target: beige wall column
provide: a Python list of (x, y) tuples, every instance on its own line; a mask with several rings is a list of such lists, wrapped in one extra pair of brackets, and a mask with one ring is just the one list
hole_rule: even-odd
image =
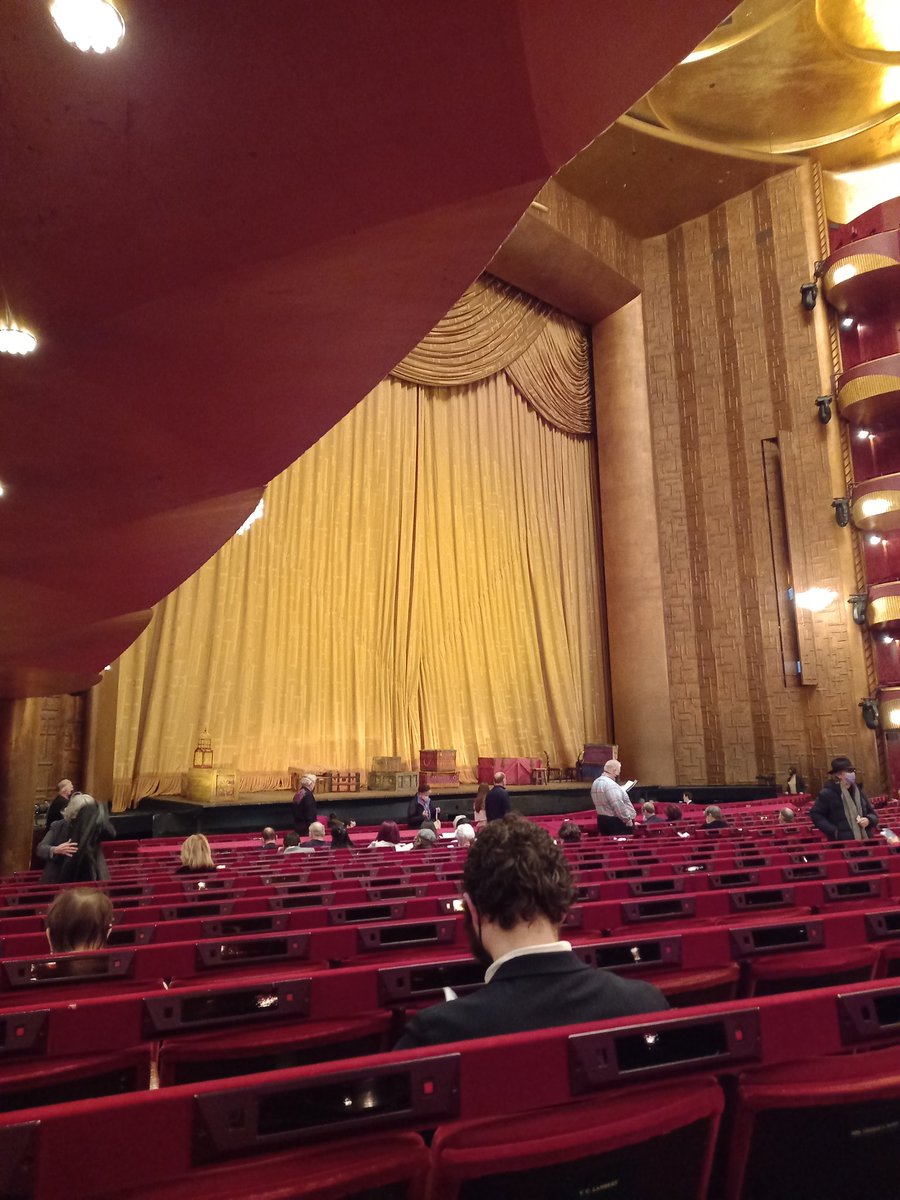
[(30, 867), (33, 832), (42, 701), (38, 699), (0, 700), (0, 877)]
[(636, 776), (645, 784), (676, 784), (673, 731), (668, 671), (645, 354), (642, 301), (639, 296), (593, 327), (592, 336), (612, 702), (614, 731), (625, 776)]

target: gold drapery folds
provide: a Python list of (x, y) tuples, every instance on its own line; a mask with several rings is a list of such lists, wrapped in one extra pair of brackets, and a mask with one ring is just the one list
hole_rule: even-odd
[(603, 740), (606, 734), (603, 603), (599, 567), (599, 514), (593, 440), (561, 432), (526, 406), (504, 371), (472, 385), (435, 389), (388, 379), (268, 487), (264, 518), (231, 542), (159, 605), (148, 629), (120, 659), (114, 802), (118, 809), (149, 793), (178, 793), (199, 731), (209, 729), (217, 763), (234, 765), (245, 790), (286, 787), (288, 768), (368, 770), (375, 755), (394, 754), (415, 768), (420, 747), (454, 746), (470, 780), (479, 755), (540, 755), (548, 751), (553, 762), (573, 764), (585, 740)]
[(431, 387), (447, 387), (475, 383), (501, 371), (542, 418), (562, 432), (580, 436), (590, 435), (594, 426), (588, 341), (583, 328), (576, 321), (488, 275), (475, 282), (438, 324), (392, 372), (394, 378)]

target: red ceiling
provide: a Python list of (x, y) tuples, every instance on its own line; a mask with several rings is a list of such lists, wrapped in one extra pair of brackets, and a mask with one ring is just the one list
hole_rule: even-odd
[(0, 48), (0, 274), (14, 312), (39, 335), (40, 350), (28, 359), (0, 358), (0, 480), (8, 490), (0, 505), (0, 695), (43, 694), (87, 688), (147, 623), (149, 608), (214, 553), (255, 505), (264, 485), (330, 428), (425, 334), (480, 272), (545, 180), (640, 96), (727, 14), (734, 0), (332, 0), (130, 1), (122, 46), (109, 56), (84, 55), (62, 42), (40, 0), (5, 0)]

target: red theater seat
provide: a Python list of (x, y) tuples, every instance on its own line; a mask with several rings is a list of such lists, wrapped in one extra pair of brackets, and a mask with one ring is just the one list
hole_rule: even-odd
[(706, 1196), (713, 1149), (723, 1106), (723, 1093), (712, 1079), (699, 1079), (674, 1085), (611, 1091), (589, 1100), (529, 1114), (441, 1126), (434, 1137), (428, 1200), (542, 1200), (546, 1197), (613, 1195), (619, 1200), (639, 1200), (657, 1196), (672, 1200), (697, 1200)]
[(312, 1147), (287, 1151), (191, 1172), (186, 1178), (168, 1184), (119, 1193), (119, 1200), (231, 1200), (235, 1197), (250, 1197), (254, 1200), (313, 1200), (341, 1200), (352, 1197), (357, 1200), (419, 1200), (423, 1197), (429, 1157), (422, 1139), (415, 1133), (386, 1133), (381, 1135), (338, 1139)]
[(150, 1087), (151, 1050), (148, 1045), (120, 1052), (24, 1063), (11, 1062), (0, 1067), (0, 1113), (15, 1110), (143, 1090)]
[(815, 1197), (819, 1200), (890, 1200), (900, 1194), (900, 1047), (764, 1069), (741, 1077), (727, 1179), (726, 1200), (795, 1200), (799, 1197)]
[(775, 954), (748, 963), (747, 996), (779, 994), (865, 981), (874, 979), (880, 958), (880, 949), (876, 946), (862, 946), (806, 951), (784, 954)]

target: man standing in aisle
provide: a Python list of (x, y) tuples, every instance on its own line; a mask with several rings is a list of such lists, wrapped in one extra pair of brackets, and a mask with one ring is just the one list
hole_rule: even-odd
[(487, 794), (485, 801), (486, 820), (489, 822), (501, 819), (511, 810), (511, 804), (509, 794), (506, 788), (506, 775), (502, 772), (496, 772), (494, 776), (494, 785)]
[(593, 783), (591, 789), (591, 798), (597, 813), (597, 833), (609, 835), (625, 835), (633, 833), (636, 813), (627, 793), (617, 782), (621, 771), (621, 763), (612, 759), (606, 762), (602, 773)]
[(867, 840), (874, 834), (878, 824), (878, 817), (864, 791), (857, 785), (855, 769), (850, 759), (844, 756), (832, 759), (830, 771), (832, 778), (825, 783), (810, 811), (810, 817), (814, 825), (830, 840)]

